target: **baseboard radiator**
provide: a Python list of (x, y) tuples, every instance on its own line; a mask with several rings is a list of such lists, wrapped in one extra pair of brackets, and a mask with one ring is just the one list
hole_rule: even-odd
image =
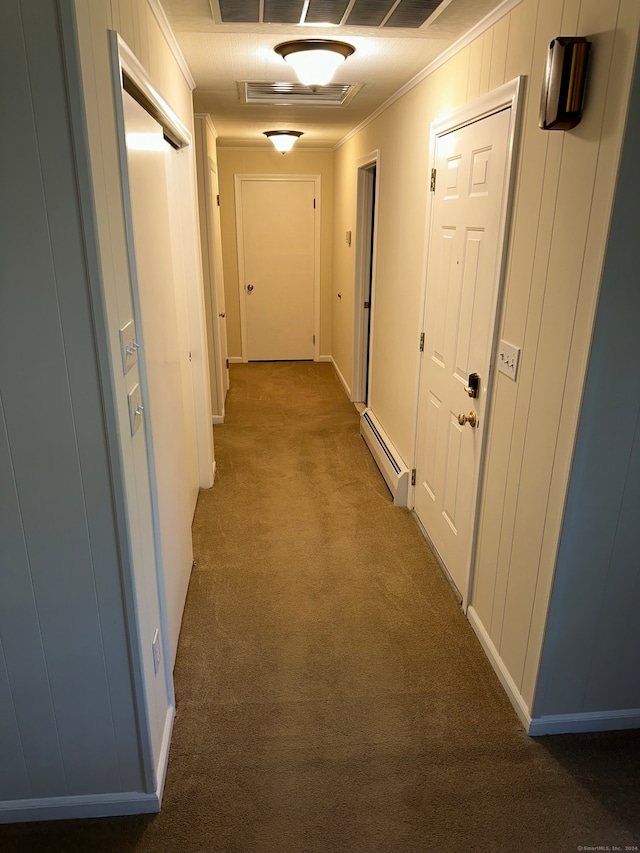
[(388, 438), (377, 419), (370, 409), (366, 409), (361, 415), (360, 426), (360, 432), (370, 451), (394, 499), (394, 504), (398, 506), (407, 506), (407, 502), (409, 479), (409, 471), (406, 465)]

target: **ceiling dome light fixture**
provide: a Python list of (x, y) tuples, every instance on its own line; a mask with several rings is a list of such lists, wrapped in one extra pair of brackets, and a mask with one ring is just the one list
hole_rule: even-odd
[(264, 135), (271, 140), (277, 150), (284, 154), (291, 150), (297, 139), (304, 134), (301, 132), (290, 130), (273, 130), (271, 131), (264, 132)]
[(290, 41), (278, 45), (273, 49), (293, 67), (301, 83), (310, 87), (327, 85), (342, 62), (356, 51), (354, 47), (344, 42), (322, 39), (305, 39), (307, 40)]

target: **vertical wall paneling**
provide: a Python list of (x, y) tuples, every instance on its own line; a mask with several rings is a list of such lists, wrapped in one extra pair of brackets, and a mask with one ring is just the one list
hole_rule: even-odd
[[(515, 75), (527, 75), (527, 85), (499, 335), (522, 349), (517, 383), (498, 373), (493, 378), (493, 408), (487, 439), (486, 467), (481, 499), (471, 615), (485, 633), (488, 649), (510, 681), (514, 700), (526, 720), (533, 702), (591, 334), (638, 35), (640, 10), (634, 0), (619, 0), (605, 6), (596, 0), (524, 0), (338, 148), (334, 172), (342, 182), (365, 151), (379, 147), (386, 166), (380, 182), (381, 214), (378, 250), (378, 297), (385, 310), (385, 322), (376, 326), (377, 352), (383, 356), (373, 364), (372, 397), (378, 407), (376, 413), (394, 444), (400, 448), (414, 420), (413, 397), (405, 391), (407, 377), (414, 378), (414, 362), (401, 343), (412, 338), (414, 297), (421, 285), (409, 270), (421, 268), (421, 245), (409, 225), (419, 202), (428, 207), (427, 192), (418, 176), (428, 160), (428, 123)], [(594, 44), (583, 123), (569, 133), (545, 133), (538, 128), (539, 97), (549, 41), (561, 33), (586, 35)], [(350, 372), (342, 354), (348, 352), (349, 326), (343, 320), (344, 306), (334, 306), (334, 352), (339, 370)], [(333, 270), (335, 289), (349, 293), (348, 270), (337, 243)], [(334, 213), (336, 239), (345, 228), (352, 209), (341, 196)]]
[[(191, 92), (186, 76), (156, 23), (150, 32), (147, 0), (8, 0), (0, 33), (3, 99), (21, 144), (5, 134), (0, 143), (3, 192), (0, 202), (0, 258), (3, 286), (0, 290), (0, 603), (0, 821), (149, 811), (159, 808), (173, 718), (171, 671), (154, 672), (151, 639), (161, 620), (148, 465), (144, 433), (131, 440), (127, 402), (128, 387), (142, 380), (142, 360), (124, 376), (120, 356), (119, 330), (133, 315), (108, 32), (115, 27), (126, 33), (137, 52), (155, 56), (160, 91), (169, 91), (191, 127)], [(184, 161), (192, 201), (185, 194), (184, 223), (182, 275), (199, 287), (193, 162)]]
[[(640, 547), (637, 523), (637, 508), (640, 504), (640, 397), (635, 368), (634, 341), (640, 310), (640, 301), (635, 284), (639, 250), (632, 230), (639, 214), (637, 188), (640, 176), (635, 157), (640, 136), (640, 75), (637, 71), (621, 169), (623, 179), (618, 186), (587, 379), (551, 603), (535, 709), (537, 717), (573, 712), (578, 697), (580, 713), (640, 708), (640, 683), (637, 676), (640, 665), (636, 618), (640, 573), (636, 556)], [(571, 677), (559, 677), (566, 671)]]
[(495, 26), (485, 32), (482, 38), (482, 56), (479, 79), (479, 94), (484, 94), (489, 90), (491, 66)]
[[(126, 756), (127, 760), (120, 759), (121, 786), (126, 790), (154, 790), (146, 739), (137, 733), (146, 727), (145, 703), (143, 693), (143, 675), (138, 654), (133, 653), (131, 644), (138, 636), (127, 518), (124, 475), (121, 462), (123, 450), (115, 401), (116, 384), (112, 370), (104, 283), (99, 259), (94, 198), (89, 157), (85, 107), (77, 35), (77, 20), (72, 4), (63, 4), (59, 10), (64, 46), (65, 64), (77, 175), (79, 202), (85, 237), (85, 254), (99, 372), (103, 389), (102, 402), (106, 426), (106, 437), (111, 465), (114, 511), (118, 530), (117, 543), (121, 567), (120, 594), (124, 597), (126, 624), (118, 631), (103, 631), (115, 734), (119, 755)], [(131, 683), (118, 682), (113, 674), (127, 657), (131, 663)], [(102, 613), (113, 614), (115, 607), (112, 588), (110, 597), (102, 591), (104, 584), (98, 585)], [(111, 625), (113, 616), (105, 620)]]
[[(579, 294), (573, 331), (572, 349), (568, 367), (568, 376), (574, 377), (577, 371), (583, 371), (590, 347), (592, 325), (598, 293), (597, 284), (609, 234), (606, 224), (613, 200), (616, 185), (620, 137), (609, 132), (612, 127), (624, 127), (626, 114), (631, 115), (626, 99), (607, 95), (605, 102), (594, 187), (594, 194), (583, 265), (582, 283)], [(557, 462), (550, 487), (549, 516), (558, 520), (555, 525), (546, 524), (541, 559), (543, 565), (552, 565), (555, 560), (559, 533), (560, 513), (557, 508), (559, 501), (564, 507), (564, 493), (573, 447), (565, 424), (577, 422), (583, 387), (573, 382), (568, 382), (565, 390), (556, 455)], [(616, 28), (611, 34), (613, 41), (610, 57), (604, 52), (606, 67), (598, 75), (608, 81), (609, 90), (614, 93), (621, 87), (627, 92), (630, 83), (637, 46), (638, 4), (621, 3)], [(552, 580), (551, 573), (546, 573), (539, 584), (539, 595), (535, 603), (530, 636), (531, 653), (528, 657), (523, 685), (529, 695), (533, 695), (537, 666), (535, 651), (541, 649), (546, 619), (546, 605)], [(582, 8), (579, 26), (589, 32), (597, 33), (599, 7), (585, 4)]]
[(472, 101), (480, 95), (480, 83), (484, 40), (481, 35), (472, 42), (467, 51), (469, 55), (469, 67), (468, 71), (466, 101)]
[[(121, 768), (136, 787), (141, 787), (137, 751), (120, 752), (115, 734), (114, 705), (135, 732), (111, 488), (84, 253), (84, 238), (80, 216), (56, 3), (21, 2), (8, 34), (13, 59), (12, 88), (16, 102), (11, 105), (23, 144), (13, 153), (10, 177), (6, 185), (12, 213), (2, 230), (7, 242), (2, 251), (8, 281), (15, 284), (3, 291), (1, 381), (4, 417), (27, 560), (13, 562), (5, 601), (15, 606), (11, 617), (2, 619), (3, 647), (33, 797), (108, 793), (122, 789)], [(21, 351), (20, 372), (10, 370), (10, 351)], [(33, 762), (30, 758), (32, 743), (41, 747)], [(25, 658), (35, 656), (33, 671), (25, 665)], [(23, 347), (27, 329), (30, 345)]]
[[(66, 786), (53, 705), (31, 577), (31, 572), (3, 407), (0, 400), (0, 526), (3, 570), (0, 574), (0, 638), (2, 649), (2, 681), (0, 687), (0, 716), (4, 723), (0, 731), (0, 751), (4, 759), (0, 795), (2, 800), (15, 799), (27, 796), (46, 796), (51, 790), (65, 791)], [(32, 701), (33, 696), (39, 697), (37, 702)], [(0, 320), (0, 331), (5, 330)], [(9, 314), (3, 310), (2, 317)]]
[(505, 75), (506, 61), (509, 37), (510, 17), (506, 16), (497, 22), (493, 30), (493, 37), (489, 79), (489, 90), (493, 90), (502, 84), (507, 78)]

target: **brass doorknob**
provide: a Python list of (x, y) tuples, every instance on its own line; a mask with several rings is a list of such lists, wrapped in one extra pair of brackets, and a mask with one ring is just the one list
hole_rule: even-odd
[(458, 422), (462, 427), (468, 422), (471, 427), (475, 427), (477, 423), (477, 414), (473, 411), (467, 416), (466, 414), (462, 413), (458, 415)]

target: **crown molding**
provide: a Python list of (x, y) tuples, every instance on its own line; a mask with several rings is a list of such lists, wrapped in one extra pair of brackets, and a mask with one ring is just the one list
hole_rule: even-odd
[(175, 59), (186, 81), (192, 91), (196, 88), (196, 84), (191, 74), (190, 70), (166, 15), (161, 5), (160, 0), (147, 0), (147, 4), (154, 16)]
[(397, 101), (437, 70), (454, 56), (520, 4), (524, 0), (503, 0), (503, 2), (487, 15), (421, 71), (399, 89), (369, 116), (347, 134), (333, 146), (332, 150), (335, 151), (360, 132)]

